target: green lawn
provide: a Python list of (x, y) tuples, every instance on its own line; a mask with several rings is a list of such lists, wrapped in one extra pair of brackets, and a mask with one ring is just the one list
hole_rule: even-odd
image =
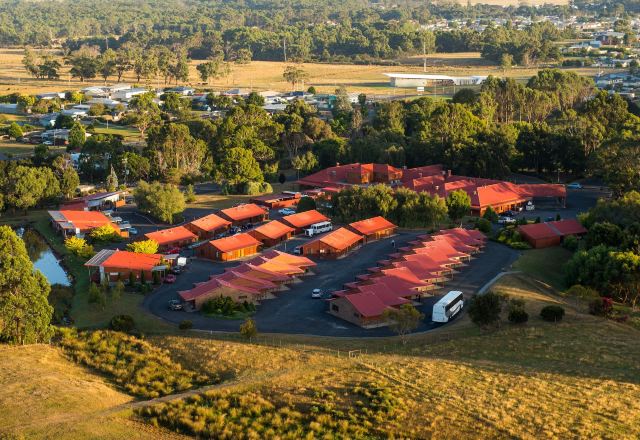
[(127, 126), (122, 126), (114, 124), (109, 124), (107, 129), (107, 125), (105, 124), (96, 123), (95, 133), (102, 134), (106, 134), (119, 135), (123, 136), (126, 141), (137, 141), (141, 140), (139, 132), (135, 127)]
[(541, 249), (524, 250), (522, 256), (514, 263), (514, 269), (519, 270), (528, 274), (537, 280), (548, 284), (560, 291), (565, 289), (563, 266), (571, 257), (572, 253), (560, 246)]

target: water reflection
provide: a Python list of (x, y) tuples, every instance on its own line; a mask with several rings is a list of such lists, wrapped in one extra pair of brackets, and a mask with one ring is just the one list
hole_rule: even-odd
[(47, 279), (51, 285), (58, 284), (70, 287), (71, 283), (67, 274), (61, 265), (53, 252), (47, 243), (35, 230), (20, 228), (16, 232), (24, 241), (30, 260), (34, 263), (34, 268), (40, 270)]

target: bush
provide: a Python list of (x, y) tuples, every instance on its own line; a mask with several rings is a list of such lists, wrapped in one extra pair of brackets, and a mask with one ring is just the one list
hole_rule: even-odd
[(239, 185), (238, 191), (240, 194), (249, 195), (253, 196), (273, 192), (272, 186), (267, 182), (255, 182), (249, 181), (251, 182), (246, 182)]
[(468, 313), (472, 321), (476, 324), (482, 327), (487, 327), (496, 323), (500, 320), (500, 315), (502, 308), (502, 304), (503, 298), (499, 295), (493, 292), (489, 292), (485, 294), (477, 294), (472, 298), (468, 307)]
[(601, 316), (606, 317), (610, 316), (613, 310), (613, 302), (611, 298), (605, 297), (601, 297), (603, 298), (598, 298), (594, 300), (589, 303), (589, 313), (596, 316)]
[(89, 235), (93, 241), (104, 242), (120, 241), (121, 237), (111, 224), (107, 224), (102, 226), (92, 229)]
[(492, 228), (491, 222), (488, 219), (484, 218), (477, 218), (475, 224), (475, 228), (482, 232), (486, 234), (488, 234), (491, 232)]
[(563, 247), (573, 252), (577, 250), (578, 248), (579, 242), (576, 236), (570, 235), (566, 237), (565, 237), (562, 244)]
[(527, 322), (529, 316), (527, 312), (522, 308), (515, 308), (511, 310), (510, 309), (508, 316), (508, 321), (514, 324), (519, 324)]
[(490, 222), (494, 223), (498, 222), (499, 216), (491, 206), (489, 206), (484, 213), (482, 218), (485, 219)]
[(119, 331), (127, 333), (135, 329), (135, 323), (133, 318), (129, 315), (117, 315), (111, 318), (109, 325), (109, 328), (115, 331)]
[(297, 213), (313, 210), (317, 208), (315, 200), (311, 197), (301, 197), (297, 205), (296, 210)]
[(555, 305), (549, 305), (542, 308), (540, 312), (540, 317), (544, 320), (550, 322), (557, 322), (561, 321), (565, 313), (565, 311), (563, 307)]
[(240, 306), (233, 301), (230, 297), (224, 296), (219, 296), (208, 301), (203, 305), (202, 309), (204, 313), (221, 315), (225, 316), (229, 316), (233, 315), (235, 311), (239, 310)]
[(250, 339), (257, 336), (257, 327), (255, 322), (252, 318), (247, 318), (240, 326), (240, 334), (247, 339)]
[(188, 320), (182, 320), (179, 324), (179, 329), (182, 330), (190, 330), (193, 326), (193, 325), (192, 321)]

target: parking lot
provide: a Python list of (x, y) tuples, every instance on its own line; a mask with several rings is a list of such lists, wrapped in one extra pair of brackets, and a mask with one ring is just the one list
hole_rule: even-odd
[[(404, 231), (391, 238), (368, 244), (340, 260), (319, 260), (313, 274), (302, 278), (301, 282), (290, 285), (290, 289), (276, 293), (277, 298), (262, 301), (254, 317), (260, 332), (300, 334), (346, 337), (371, 336), (388, 336), (392, 334), (388, 328), (364, 329), (337, 318), (327, 313), (328, 308), (326, 298), (331, 291), (341, 289), (344, 283), (353, 281), (358, 274), (366, 273), (367, 268), (375, 266), (377, 261), (393, 251), (392, 239), (398, 247), (424, 233), (423, 231)], [(176, 283), (162, 286), (144, 300), (143, 306), (153, 314), (176, 324), (185, 319), (192, 320), (195, 329), (215, 331), (237, 331), (242, 321), (208, 317), (201, 314), (178, 311), (169, 311), (167, 305), (169, 300), (177, 298), (177, 291), (190, 289), (193, 283), (207, 280), (210, 275), (223, 272), (226, 267), (232, 267), (239, 262), (218, 263), (194, 259), (186, 272), (179, 275)], [(498, 273), (510, 266), (517, 257), (517, 252), (500, 244), (489, 242), (485, 251), (458, 272), (450, 283), (435, 296), (424, 299), (418, 307), (426, 316), (417, 331), (424, 331), (440, 326), (430, 321), (432, 306), (443, 293), (457, 289), (469, 294), (473, 293)], [(325, 299), (311, 299), (311, 291), (319, 287), (325, 294)], [(290, 249), (303, 239), (297, 238), (286, 245)]]

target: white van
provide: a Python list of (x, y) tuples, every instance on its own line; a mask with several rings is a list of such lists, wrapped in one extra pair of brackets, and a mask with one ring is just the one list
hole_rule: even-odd
[(460, 311), (462, 310), (464, 305), (463, 294), (461, 291), (450, 291), (433, 306), (432, 321), (435, 322), (445, 323), (447, 322)]
[(333, 229), (332, 223), (328, 221), (324, 221), (326, 222), (315, 223), (317, 224), (312, 224), (309, 228), (305, 229), (305, 235), (311, 237), (318, 234), (330, 231)]

